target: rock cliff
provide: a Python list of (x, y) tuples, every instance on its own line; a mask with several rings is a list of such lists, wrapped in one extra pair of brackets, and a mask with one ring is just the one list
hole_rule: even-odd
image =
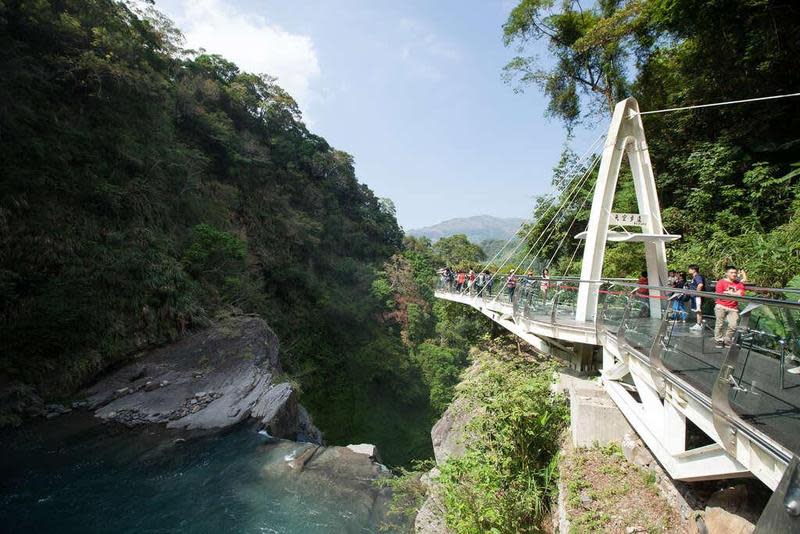
[(279, 356), (279, 343), (277, 337), (262, 319), (250, 316), (239, 316), (220, 321), (210, 328), (187, 337), (175, 343), (146, 353), (132, 362), (106, 376), (85, 391), (88, 406), (99, 418), (132, 426), (151, 423), (165, 424), (169, 428), (196, 430), (222, 429), (251, 418), (259, 421), (270, 436), (321, 443), (321, 436), (298, 401), (296, 389), (281, 377), (282, 371)]
[[(441, 466), (449, 457), (457, 457), (463, 454), (465, 450), (465, 444), (469, 437), (466, 430), (469, 423), (479, 411), (464, 397), (456, 397), (441, 417), (432, 428), (431, 435), (436, 463)], [(427, 486), (428, 492), (427, 498), (419, 510), (415, 519), (415, 531), (419, 534), (450, 534), (453, 532), (445, 525), (445, 510), (440, 488), (436, 481), (439, 474), (438, 468), (434, 468), (422, 477), (422, 482)]]

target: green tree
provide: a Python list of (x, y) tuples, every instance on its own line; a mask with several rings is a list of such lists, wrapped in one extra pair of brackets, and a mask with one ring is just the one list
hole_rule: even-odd
[(486, 259), (485, 252), (477, 245), (470, 242), (466, 235), (462, 234), (457, 234), (452, 236), (440, 238), (433, 246), (433, 250), (438, 257), (447, 265), (453, 267), (475, 265), (479, 262)]
[(512, 10), (502, 30), (505, 46), (517, 45), (517, 51), (524, 54), (530, 41), (545, 41), (552, 58), (552, 66), (533, 55), (519, 55), (513, 58), (504, 68), (504, 76), (507, 81), (518, 80), (518, 88), (536, 84), (549, 97), (548, 114), (561, 119), (570, 128), (584, 116), (607, 116), (613, 109), (615, 103), (626, 95), (628, 88), (625, 65), (631, 54), (626, 45), (641, 26), (638, 15), (642, 9), (638, 1), (600, 0), (595, 6), (584, 8), (579, 0), (568, 0), (560, 3), (560, 10), (554, 9), (556, 0), (522, 0)]

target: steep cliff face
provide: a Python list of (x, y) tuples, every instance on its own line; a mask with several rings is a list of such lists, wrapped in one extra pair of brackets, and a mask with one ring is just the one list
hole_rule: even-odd
[[(433, 427), (431, 431), (431, 437), (437, 466), (444, 464), (448, 459), (462, 456), (466, 449), (466, 443), (470, 438), (467, 429), (470, 422), (481, 411), (467, 396), (457, 396)], [(427, 497), (418, 512), (415, 521), (415, 531), (420, 534), (451, 534), (452, 530), (447, 527), (445, 520), (445, 507), (441, 489), (436, 480), (439, 475), (438, 467), (434, 467), (431, 471), (422, 476), (422, 481), (427, 488)], [(478, 367), (474, 365), (466, 371), (466, 375), (474, 374)]]
[(147, 353), (105, 377), (85, 391), (89, 408), (101, 419), (131, 426), (159, 422), (170, 428), (193, 430), (223, 429), (248, 419), (256, 419), (271, 436), (321, 443), (321, 436), (298, 401), (294, 386), (282, 378), (278, 338), (261, 318), (249, 316), (229, 318), (214, 324), (211, 328), (187, 337), (177, 342)]

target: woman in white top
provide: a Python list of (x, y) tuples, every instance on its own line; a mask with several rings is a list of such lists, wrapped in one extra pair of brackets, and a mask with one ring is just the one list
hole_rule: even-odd
[(542, 272), (540, 286), (543, 296), (543, 301), (546, 301), (547, 297), (547, 293), (550, 286), (549, 279), (549, 270), (545, 268)]

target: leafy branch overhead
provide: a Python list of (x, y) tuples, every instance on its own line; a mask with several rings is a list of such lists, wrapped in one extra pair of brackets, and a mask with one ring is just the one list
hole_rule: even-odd
[[(630, 60), (632, 39), (643, 30), (641, 3), (637, 1), (604, 0), (591, 7), (585, 9), (578, 0), (562, 2), (560, 11), (555, 8), (556, 0), (522, 0), (511, 12), (502, 30), (505, 46), (515, 45), (519, 54), (504, 67), (504, 79), (510, 83), (516, 82), (517, 91), (531, 85), (537, 85), (549, 98), (547, 114), (562, 119), (570, 129), (585, 116), (607, 116), (617, 101), (624, 97), (630, 87), (626, 75), (626, 62)], [(536, 55), (523, 55), (539, 41), (544, 41), (552, 60), (543, 60)]]

